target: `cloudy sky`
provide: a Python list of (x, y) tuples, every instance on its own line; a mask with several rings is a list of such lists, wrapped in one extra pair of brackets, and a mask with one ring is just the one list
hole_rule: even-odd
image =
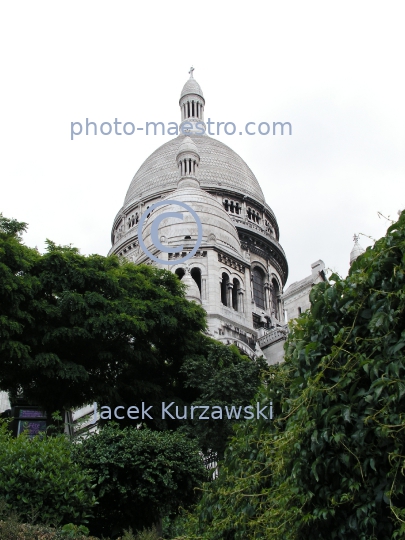
[[(178, 98), (192, 64), (206, 99), (205, 115), (215, 121), (234, 122), (238, 127), (250, 122), (291, 122), (292, 136), (218, 136), (243, 157), (258, 178), (267, 201), (277, 217), (290, 269), (289, 283), (310, 274), (310, 264), (321, 257), (329, 268), (346, 275), (355, 231), (376, 239), (383, 235), (389, 223), (377, 213), (396, 218), (398, 209), (405, 207), (404, 154), (405, 141), (404, 6), (402, 1), (279, 2), (271, 1), (211, 1), (200, 2), (72, 0), (68, 1), (22, 1), (0, 3), (1, 95), (0, 213), (30, 223), (25, 243), (43, 250), (46, 237), (60, 244), (74, 244), (85, 254), (109, 252), (112, 220), (122, 204), (133, 174), (152, 151), (171, 137), (137, 133), (133, 136), (82, 136), (70, 141), (70, 123), (91, 120), (95, 122), (129, 121), (141, 126), (147, 121), (179, 121)], [(361, 243), (365, 247), (373, 241), (362, 235)]]

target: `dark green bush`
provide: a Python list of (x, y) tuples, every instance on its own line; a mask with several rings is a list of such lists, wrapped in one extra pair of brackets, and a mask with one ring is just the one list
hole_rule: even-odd
[(54, 437), (42, 437), (38, 436), (31, 439), (25, 434), (20, 435), (16, 438), (12, 437), (5, 421), (0, 421), (0, 498), (6, 502), (8, 508), (17, 512), (21, 519), (25, 521), (56, 525), (71, 522), (77, 524), (86, 523), (96, 502), (92, 488), (92, 480), (90, 474), (82, 469), (72, 458), (72, 444), (62, 435)]
[(94, 474), (97, 485), (95, 491), (99, 503), (95, 510), (95, 515), (88, 525), (93, 534), (114, 536), (122, 533), (123, 529), (131, 527), (134, 531), (139, 531), (158, 522), (163, 515), (176, 512), (179, 506), (188, 506), (195, 501), (194, 488), (207, 478), (197, 443), (176, 432), (155, 432), (148, 429), (125, 428), (121, 429), (116, 425), (108, 425), (101, 429), (100, 433), (85, 440), (75, 448), (77, 461)]

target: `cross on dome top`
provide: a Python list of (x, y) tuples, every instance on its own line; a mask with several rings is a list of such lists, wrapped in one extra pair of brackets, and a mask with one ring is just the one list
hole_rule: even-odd
[(353, 241), (354, 239), (354, 245), (350, 254), (350, 266), (357, 258), (358, 257), (365, 252), (365, 250), (359, 243), (359, 234), (354, 234)]
[(190, 76), (190, 78), (193, 78), (193, 75), (194, 67), (191, 67), (189, 72)]

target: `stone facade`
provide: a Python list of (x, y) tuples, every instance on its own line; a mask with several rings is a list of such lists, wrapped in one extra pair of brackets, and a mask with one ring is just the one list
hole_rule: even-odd
[(310, 308), (310, 304), (309, 295), (311, 290), (314, 285), (323, 281), (326, 281), (325, 270), (325, 264), (321, 259), (311, 265), (311, 275), (297, 282), (292, 283), (287, 289), (283, 295), (284, 308), (285, 312), (286, 320), (296, 318), (305, 311)]

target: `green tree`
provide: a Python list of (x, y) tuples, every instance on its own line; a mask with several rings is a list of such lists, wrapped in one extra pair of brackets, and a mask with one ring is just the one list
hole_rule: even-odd
[(2, 383), (4, 378), (10, 377), (11, 373), (17, 374), (24, 362), (28, 359), (30, 354), (29, 344), (21, 336), (25, 327), (33, 324), (32, 302), (33, 296), (40, 285), (37, 280), (30, 272), (40, 257), (37, 251), (24, 246), (21, 241), (21, 234), (26, 230), (27, 224), (5, 218), (0, 213), (0, 388), (4, 390), (11, 390), (6, 384)]
[(57, 525), (65, 523), (86, 523), (96, 503), (92, 487), (92, 476), (74, 461), (72, 454), (73, 445), (62, 435), (54, 437), (42, 437), (38, 436), (31, 439), (24, 433), (13, 439), (5, 421), (0, 421), (0, 497), (5, 503), (8, 509), (18, 513), (21, 519), (41, 523)]
[(2, 218), (0, 234), (0, 388), (8, 391), (13, 395), (22, 390), (25, 398), (46, 408), (48, 413), (77, 406), (96, 400), (102, 403), (113, 401), (154, 401), (176, 384), (179, 371), (184, 355), (191, 350), (200, 333), (205, 327), (205, 314), (201, 307), (185, 300), (183, 286), (173, 273), (150, 267), (122, 263), (115, 257), (81, 256), (75, 248), (57, 246), (48, 240), (48, 251), (43, 255), (24, 246), (17, 235), (26, 225)]
[[(23, 245), (18, 235), (25, 230), (26, 224), (2, 218), (0, 234), (0, 270), (2, 279), (0, 286), (0, 334), (2, 338), (0, 349), (0, 389), (9, 391), (13, 397), (21, 390), (26, 399), (45, 408), (50, 417), (54, 411), (73, 408), (94, 401), (110, 407), (139, 405), (142, 401), (160, 410), (162, 401), (185, 405), (247, 405), (257, 389), (265, 362), (261, 360), (251, 361), (234, 347), (226, 347), (203, 334), (206, 325), (204, 309), (184, 298), (184, 287), (175, 274), (152, 267), (120, 262), (117, 257), (82, 256), (76, 248), (57, 246), (48, 240), (45, 255)], [(198, 438), (201, 448), (223, 454), (233, 421), (183, 422), (155, 417), (144, 422), (154, 429), (182, 429), (191, 436)], [(133, 421), (126, 419), (120, 425), (131, 425)]]
[(125, 528), (131, 527), (135, 530), (140, 530), (157, 522), (164, 515), (177, 512), (179, 506), (188, 507), (197, 499), (194, 488), (208, 477), (197, 444), (177, 432), (159, 432), (128, 427), (120, 430), (118, 425), (111, 424), (102, 428), (99, 434), (88, 438), (76, 447), (76, 460), (93, 474), (96, 480), (96, 494), (99, 502), (89, 526), (93, 534), (117, 536)]
[(346, 279), (333, 275), (330, 283), (319, 284), (311, 291), (311, 310), (303, 314), (292, 326), (287, 345), (285, 363), (270, 369), (271, 384), (261, 390), (261, 399), (273, 400), (275, 410), (275, 422), (254, 421), (239, 426), (226, 454), (219, 479), (207, 487), (194, 516), (190, 518), (187, 538), (224, 539), (264, 538), (277, 540), (320, 539), (362, 540), (403, 538), (405, 531), (405, 457), (405, 377), (405, 211), (399, 220), (388, 229), (387, 234), (353, 264)]

